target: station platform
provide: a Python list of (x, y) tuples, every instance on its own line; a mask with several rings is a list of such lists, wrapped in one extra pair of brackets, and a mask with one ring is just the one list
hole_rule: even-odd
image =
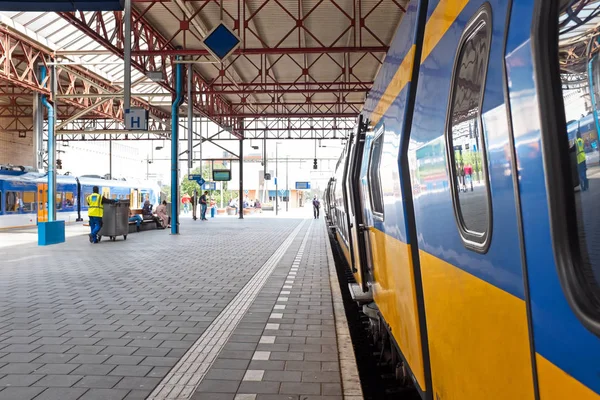
[(217, 218), (202, 222), (181, 218), (181, 235), (173, 236), (166, 229), (130, 234), (126, 240), (104, 241), (92, 246), (83, 231), (68, 236), (66, 243), (45, 247), (30, 243), (3, 246), (0, 265), (0, 400), (142, 399), (247, 400), (362, 400), (361, 388), (324, 221), (298, 218)]

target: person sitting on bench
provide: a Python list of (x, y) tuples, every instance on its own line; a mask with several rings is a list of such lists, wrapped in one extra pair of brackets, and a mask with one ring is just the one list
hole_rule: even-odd
[(141, 225), (143, 221), (142, 217), (140, 215), (136, 214), (135, 215), (131, 209), (130, 208), (129, 218), (129, 222), (135, 222), (136, 224), (136, 231), (139, 232), (140, 230)]

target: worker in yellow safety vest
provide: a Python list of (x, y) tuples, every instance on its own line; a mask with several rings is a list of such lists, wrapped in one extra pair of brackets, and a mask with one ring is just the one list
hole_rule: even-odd
[(576, 147), (577, 155), (576, 155), (580, 180), (580, 185), (581, 191), (586, 191), (588, 188), (587, 170), (586, 159), (584, 148), (584, 142), (578, 132), (576, 142)]
[(88, 207), (88, 214), (90, 222), (89, 224), (90, 226), (91, 232), (89, 236), (90, 243), (98, 243), (99, 239), (98, 234), (102, 226), (103, 208), (104, 204), (111, 203), (115, 201), (107, 199), (103, 196), (99, 194), (99, 189), (96, 185), (93, 188), (93, 193), (87, 196), (86, 200)]

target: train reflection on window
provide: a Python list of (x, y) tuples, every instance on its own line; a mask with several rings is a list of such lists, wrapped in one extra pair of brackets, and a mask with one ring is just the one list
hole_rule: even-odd
[[(577, 234), (571, 236), (576, 241), (571, 274), (576, 284), (572, 288), (574, 297), (580, 301), (589, 302), (589, 308), (594, 310), (596, 319), (600, 308), (600, 253), (598, 253), (600, 220), (600, 209), (598, 205), (600, 198), (600, 155), (598, 139), (598, 113), (600, 109), (600, 55), (596, 52), (592, 52), (589, 57), (582, 56), (580, 60), (575, 59), (572, 63), (574, 70), (569, 69), (571, 64), (560, 65), (563, 81), (563, 99), (567, 124), (565, 133), (568, 139), (568, 150), (569, 173), (566, 177), (574, 193), (574, 209)], [(571, 24), (561, 28), (559, 43), (568, 43), (573, 34), (569, 30), (573, 29)], [(576, 73), (585, 77), (579, 85), (568, 85), (568, 79)], [(569, 55), (565, 52), (570, 47), (564, 47), (559, 57), (568, 59)], [(585, 26), (580, 26), (575, 32), (585, 31)]]
[(372, 210), (375, 217), (383, 218), (384, 210), (384, 205), (383, 198), (380, 175), (380, 171), (381, 157), (383, 148), (384, 130), (382, 126), (377, 133), (372, 145), (369, 164), (368, 179)]
[(458, 56), (453, 84), (451, 111), (448, 132), (448, 147), (452, 176), (454, 182), (455, 204), (457, 215), (457, 220), (466, 235), (481, 238), (485, 235), (490, 222), (488, 185), (484, 154), (484, 140), (481, 128), (481, 109), (489, 50), (489, 29), (483, 18), (467, 32)]

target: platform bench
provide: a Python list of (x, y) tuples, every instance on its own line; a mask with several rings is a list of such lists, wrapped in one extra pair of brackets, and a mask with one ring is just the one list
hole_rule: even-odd
[[(158, 223), (154, 220), (143, 220), (140, 226), (140, 232), (144, 231), (153, 230), (158, 228)], [(129, 233), (133, 233), (137, 232), (136, 227), (136, 222), (129, 222)]]

